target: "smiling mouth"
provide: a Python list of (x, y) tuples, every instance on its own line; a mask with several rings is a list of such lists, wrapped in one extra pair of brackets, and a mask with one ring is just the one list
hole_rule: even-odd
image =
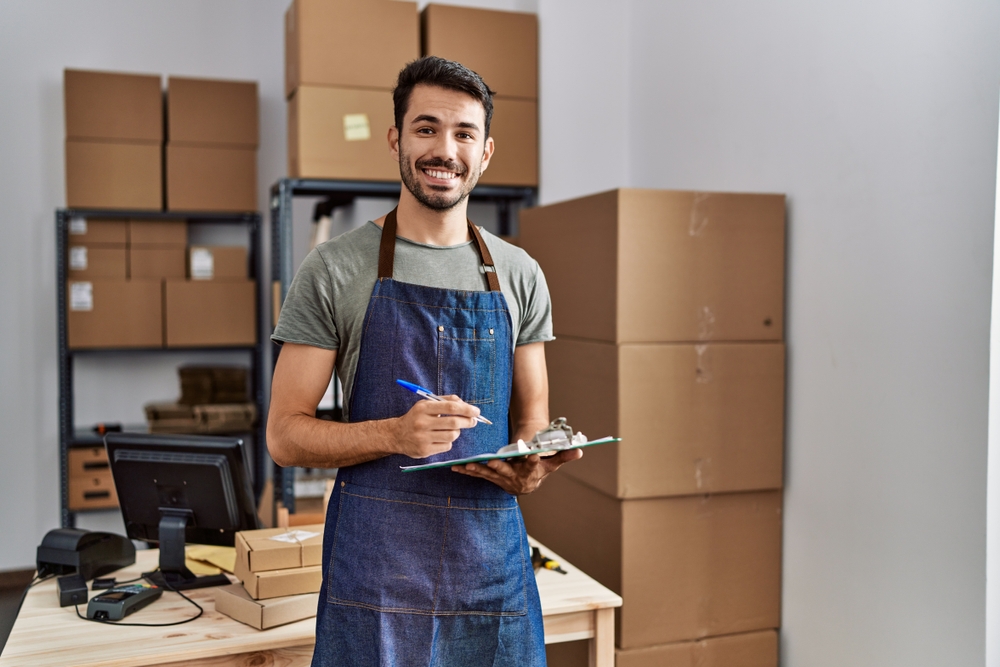
[(458, 178), (458, 174), (448, 171), (442, 171), (434, 169), (428, 169), (426, 168), (421, 171), (432, 178), (443, 180), (450, 180)]

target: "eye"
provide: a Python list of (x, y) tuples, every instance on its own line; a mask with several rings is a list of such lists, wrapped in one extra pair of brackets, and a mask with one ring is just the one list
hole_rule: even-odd
[(457, 134), (457, 138), (467, 140), (474, 140), (475, 138), (472, 134), (465, 132), (461, 132)]
[(420, 127), (415, 131), (419, 134), (425, 134), (429, 135), (434, 133), (433, 129), (425, 126), (426, 127)]

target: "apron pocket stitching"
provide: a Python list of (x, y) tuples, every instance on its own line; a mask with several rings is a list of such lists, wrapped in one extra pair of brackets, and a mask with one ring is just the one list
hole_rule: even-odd
[(527, 614), (526, 610), (503, 612), (479, 611), (434, 611), (406, 608), (385, 607), (331, 597), (327, 600), (333, 604), (362, 608), (383, 613), (395, 613), (412, 614), (428, 616), (480, 616), (513, 617), (523, 616)]
[(441, 547), (438, 574), (435, 582), (435, 586), (432, 598), (432, 609), (436, 611), (438, 608), (439, 601), (438, 597), (440, 588), (441, 581), (443, 576), (445, 555), (448, 542), (448, 527), (450, 516), (450, 508), (451, 500), (449, 496), (448, 501), (448, 509), (446, 509), (443, 525)]
[(444, 310), (457, 310), (471, 312), (503, 312), (503, 309), (496, 309), (474, 308), (450, 306), (441, 306), (430, 304), (419, 303), (406, 301), (390, 297), (372, 295), (372, 299), (381, 299), (409, 305)]

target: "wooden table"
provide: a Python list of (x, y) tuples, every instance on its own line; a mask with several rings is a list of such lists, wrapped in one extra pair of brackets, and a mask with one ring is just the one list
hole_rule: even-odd
[[(213, 588), (185, 592), (206, 610), (202, 618), (188, 624), (162, 628), (113, 627), (78, 619), (74, 607), (58, 608), (55, 581), (47, 581), (30, 589), (0, 657), (0, 667), (140, 666), (159, 665), (203, 667), (229, 665), (248, 667), (296, 667), (310, 664), (315, 638), (315, 618), (260, 631), (215, 612)], [(546, 570), (537, 573), (547, 643), (590, 639), (590, 663), (592, 667), (612, 667), (614, 663), (614, 608), (622, 604), (621, 598), (542, 546), (543, 553), (561, 562), (568, 575)], [(197, 610), (177, 595), (167, 592), (151, 606), (127, 618), (128, 622), (165, 623), (191, 616)], [(137, 563), (114, 574), (120, 579), (126, 580), (157, 566), (158, 550), (137, 551)]]

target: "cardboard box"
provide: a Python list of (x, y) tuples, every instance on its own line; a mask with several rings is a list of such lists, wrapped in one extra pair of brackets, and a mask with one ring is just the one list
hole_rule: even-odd
[(520, 245), (541, 264), (552, 296), (555, 335), (613, 342), (777, 341), (783, 339), (785, 236), (784, 195), (705, 193), (657, 190), (620, 189), (548, 206), (520, 211)]
[(324, 524), (298, 526), (295, 530), (279, 528), (237, 532), (235, 544), (237, 561), (242, 563), (242, 568), (248, 572), (259, 572), (321, 565)]
[(119, 143), (100, 141), (66, 140), (66, 190), (67, 208), (84, 208), (161, 210), (163, 205), (162, 170), (162, 148), (161, 144)]
[(129, 279), (151, 279), (170, 278), (183, 279), (186, 275), (185, 259), (186, 255), (186, 246), (182, 245), (154, 244), (148, 245), (132, 244), (129, 248)]
[(72, 245), (79, 244), (125, 246), (128, 242), (128, 220), (87, 218), (80, 216), (74, 216), (69, 221), (67, 227), (67, 244)]
[(135, 280), (131, 281), (102, 279), (87, 281), (68, 281), (67, 286), (67, 342), (70, 349), (126, 347), (163, 347), (162, 283), (156, 280)]
[(255, 600), (249, 595), (241, 584), (233, 584), (215, 589), (215, 610), (236, 620), (261, 630), (313, 617), (316, 615), (319, 598), (318, 593), (273, 598), (261, 601)]
[(251, 430), (257, 421), (256, 406), (252, 403), (217, 404), (209, 405), (192, 405), (170, 402), (155, 402), (144, 405), (144, 408), (150, 433), (181, 433), (196, 434), (239, 433)]
[(68, 481), (68, 508), (73, 511), (81, 510), (113, 508), (118, 506), (118, 500), (116, 490), (110, 469), (103, 472), (96, 472), (90, 475), (70, 477)]
[(169, 144), (166, 148), (166, 199), (167, 211), (213, 211), (234, 212), (255, 211), (257, 207), (256, 176), (256, 148), (215, 147)]
[(128, 276), (127, 267), (126, 246), (122, 244), (78, 244), (71, 241), (67, 249), (67, 276), (72, 280), (85, 280), (99, 278), (125, 280)]
[(258, 117), (258, 93), (257, 82), (203, 79), (171, 76), (168, 80), (167, 109), (168, 141), (173, 144), (182, 143), (221, 145), (248, 148), (257, 148), (259, 140)]
[(373, 0), (294, 0), (285, 14), (285, 96), (290, 98), (301, 85), (320, 85), (377, 88), (387, 91), (394, 88), (399, 71), (407, 64), (420, 56), (420, 37), (419, 20), (416, 2)]
[(693, 642), (685, 642), (628, 650), (616, 650), (616, 667), (778, 667), (778, 632), (771, 630), (758, 632), (710, 638)]
[(236, 345), (245, 346), (257, 344), (256, 321), (256, 289), (254, 281), (201, 281), (167, 280), (165, 292), (165, 342), (167, 347), (215, 346)]
[(490, 135), (494, 138), (495, 150), (488, 168), (482, 175), (479, 182), (483, 184), (521, 186), (538, 186), (538, 111), (537, 102), (529, 100), (503, 99), (498, 97), (494, 99), (494, 113), (491, 123)]
[(777, 628), (780, 623), (781, 577), (781, 491), (771, 491), (655, 499), (621, 500), (611, 498), (559, 471), (549, 476), (536, 492), (519, 498), (528, 533), (622, 597), (625, 603), (616, 617), (617, 644), (622, 650), (714, 636)]
[(288, 106), (288, 167), (290, 176), (296, 178), (323, 178), (355, 180), (400, 181), (398, 162), (392, 158), (387, 140), (388, 130), (394, 124), (391, 92), (386, 91), (328, 87), (301, 86), (290, 100)]
[(156, 144), (163, 142), (163, 96), (160, 76), (65, 69), (64, 74), (64, 95), (66, 139), (95, 139), (142, 142)]
[(187, 244), (187, 222), (183, 220), (129, 220), (129, 233), (130, 243), (137, 246), (166, 245), (171, 246)]
[(74, 448), (68, 450), (68, 467), (69, 477), (81, 477), (86, 478), (110, 471), (109, 463), (104, 446), (96, 447)]
[(744, 343), (621, 345), (561, 338), (546, 345), (551, 416), (564, 416), (574, 428), (593, 438), (619, 435), (623, 442), (588, 449), (581, 460), (563, 468), (566, 473), (615, 498), (641, 498), (782, 488), (783, 465), (785, 349), (782, 343)]
[(187, 277), (193, 280), (213, 280), (240, 279), (244, 280), (248, 278), (248, 259), (246, 246), (191, 246), (187, 252)]
[(306, 567), (278, 570), (273, 570), (254, 573), (243, 569), (241, 562), (237, 560), (234, 574), (239, 578), (250, 597), (257, 600), (309, 593), (317, 593), (320, 589), (322, 581), (322, 566), (318, 565)]
[(491, 89), (502, 97), (512, 97), (536, 100), (538, 96), (538, 20), (536, 14), (434, 4), (428, 4), (422, 12), (421, 21), (424, 55), (433, 55), (459, 62), (480, 75)]

